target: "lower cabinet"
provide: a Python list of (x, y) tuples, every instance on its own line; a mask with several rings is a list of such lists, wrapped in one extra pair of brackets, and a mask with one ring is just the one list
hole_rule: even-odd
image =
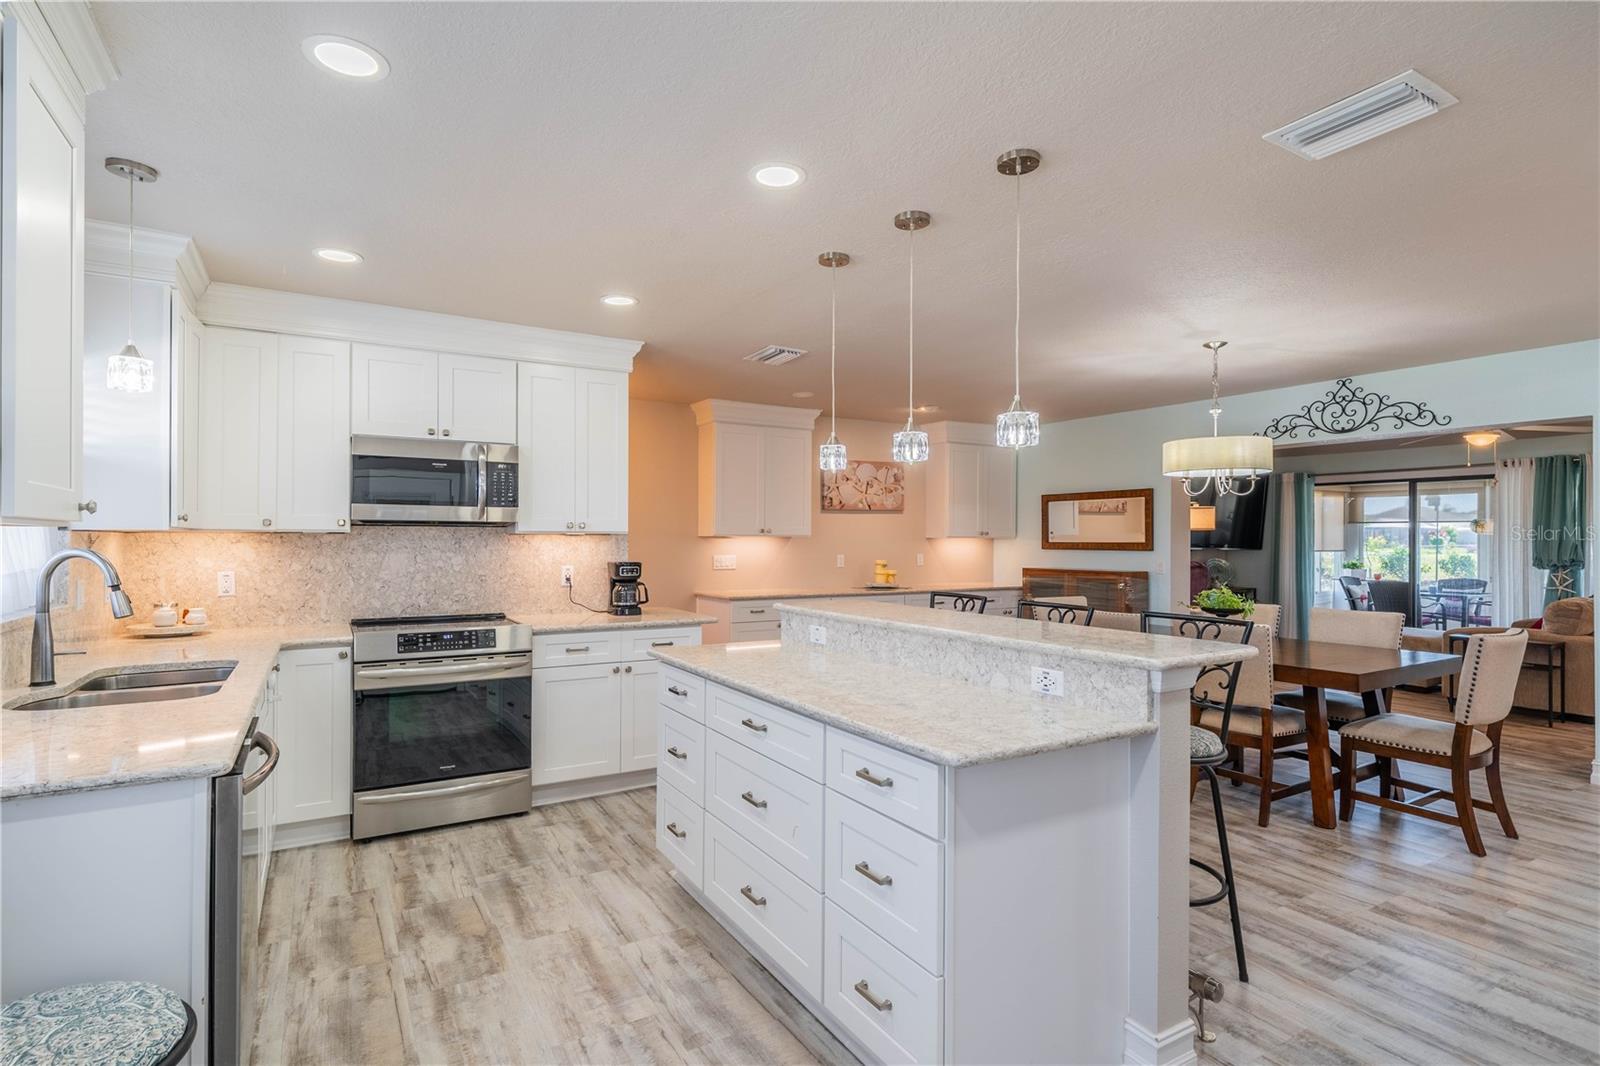
[(349, 649), (328, 647), (284, 651), (279, 658), (277, 730), (272, 733), (281, 751), (279, 767), (269, 781), (276, 782), (275, 812), (279, 827), (351, 814), (352, 797), (352, 681)]
[(622, 681), (619, 769), (623, 772), (655, 769), (658, 762), (658, 698), (657, 685), (660, 672), (660, 662), (654, 659), (625, 665)]

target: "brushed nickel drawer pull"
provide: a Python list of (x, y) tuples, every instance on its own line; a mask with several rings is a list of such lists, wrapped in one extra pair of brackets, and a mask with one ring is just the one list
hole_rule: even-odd
[(742, 792), (741, 798), (754, 807), (761, 809), (767, 808), (768, 804), (766, 800), (757, 800), (753, 795), (751, 791)]
[(893, 781), (892, 777), (878, 777), (872, 774), (869, 768), (863, 767), (855, 771), (855, 776), (873, 785), (883, 788), (889, 788), (893, 786)]
[(751, 730), (761, 733), (766, 733), (769, 727), (765, 724), (759, 724), (748, 717), (742, 720), (740, 724)]
[(766, 613), (766, 609), (749, 609), (746, 613), (753, 615), (761, 615)]
[(566, 647), (565, 650), (568, 653), (586, 653), (591, 650), (591, 646)]
[(687, 759), (687, 754), (680, 751), (674, 746), (667, 748), (667, 753), (671, 756), (678, 759)]
[(689, 693), (687, 690), (675, 685), (668, 685), (667, 690), (670, 694), (681, 697), (687, 697)]
[(867, 981), (864, 979), (857, 982), (854, 986), (854, 990), (865, 999), (877, 1010), (881, 1012), (891, 1011), (894, 1007), (891, 999), (881, 998), (872, 993)]
[(652, 641), (651, 647), (659, 647), (674, 646), (675, 641), (671, 640), (661, 640), (659, 641)]
[(891, 875), (879, 874), (873, 871), (865, 860), (854, 865), (854, 870), (878, 886), (888, 886), (893, 884), (893, 879)]
[(757, 906), (765, 906), (767, 902), (766, 897), (763, 896), (759, 897), (754, 894), (751, 886), (747, 885), (741, 888), (740, 893)]
[(687, 837), (687, 833), (679, 829), (674, 822), (668, 822), (665, 827), (671, 834), (678, 838), (683, 839)]

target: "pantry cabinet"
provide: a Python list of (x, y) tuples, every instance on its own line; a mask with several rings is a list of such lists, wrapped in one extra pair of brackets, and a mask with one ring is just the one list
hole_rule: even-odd
[(926, 525), (928, 537), (979, 537), (997, 539), (1016, 536), (1016, 478), (1015, 451), (994, 446), (992, 425), (943, 422), (929, 425), (930, 453), (927, 476)]
[(512, 360), (357, 343), (351, 350), (351, 425), (353, 434), (425, 439), (450, 438), (491, 443), (515, 443), (516, 434), (517, 363)]
[(812, 455), (812, 428), (820, 411), (708, 399), (692, 406), (699, 427), (698, 500), (698, 535), (703, 536), (738, 536), (743, 535), (810, 536), (812, 514), (820, 491)]
[(0, 517), (13, 521), (63, 524), (76, 520), (88, 506), (82, 492), (82, 434), (85, 134), (82, 92), (61, 83), (42, 50), (46, 45), (12, 13), (5, 14), (0, 59), (0, 277), (0, 497)]
[(517, 369), (517, 392), (519, 463), (519, 532), (622, 533), (628, 530), (628, 394), (626, 373), (523, 362)]

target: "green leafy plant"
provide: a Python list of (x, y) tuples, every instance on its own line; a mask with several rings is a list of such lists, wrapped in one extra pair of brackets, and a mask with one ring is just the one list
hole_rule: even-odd
[(1248, 617), (1255, 609), (1254, 601), (1239, 595), (1226, 585), (1221, 585), (1198, 592), (1194, 599), (1194, 606), (1204, 611), (1237, 613)]
[(1354, 570), (1364, 568), (1364, 564), (1359, 560), (1355, 559), (1345, 560), (1341, 567), (1346, 570)]

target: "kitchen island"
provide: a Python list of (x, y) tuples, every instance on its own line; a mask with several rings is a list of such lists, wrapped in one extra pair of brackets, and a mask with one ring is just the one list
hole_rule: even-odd
[[(1248, 647), (853, 600), (824, 600), (781, 606), (782, 642), (662, 649), (657, 841), (681, 884), (848, 1046), (870, 1062), (1179, 1062), (1193, 1059), (1193, 1027), (1186, 1010), (1188, 954), (1188, 690), (1201, 664), (1248, 658)], [(1032, 692), (1034, 668), (1046, 670), (1056, 696)]]
[(847, 598), (889, 604), (928, 607), (931, 593), (968, 593), (987, 597), (984, 614), (1014, 616), (1023, 589), (1020, 583), (977, 582), (973, 583), (911, 583), (889, 586), (752, 587), (740, 589), (696, 590), (696, 611), (713, 618), (704, 631), (704, 644), (775, 639), (779, 636), (778, 604), (809, 600)]

